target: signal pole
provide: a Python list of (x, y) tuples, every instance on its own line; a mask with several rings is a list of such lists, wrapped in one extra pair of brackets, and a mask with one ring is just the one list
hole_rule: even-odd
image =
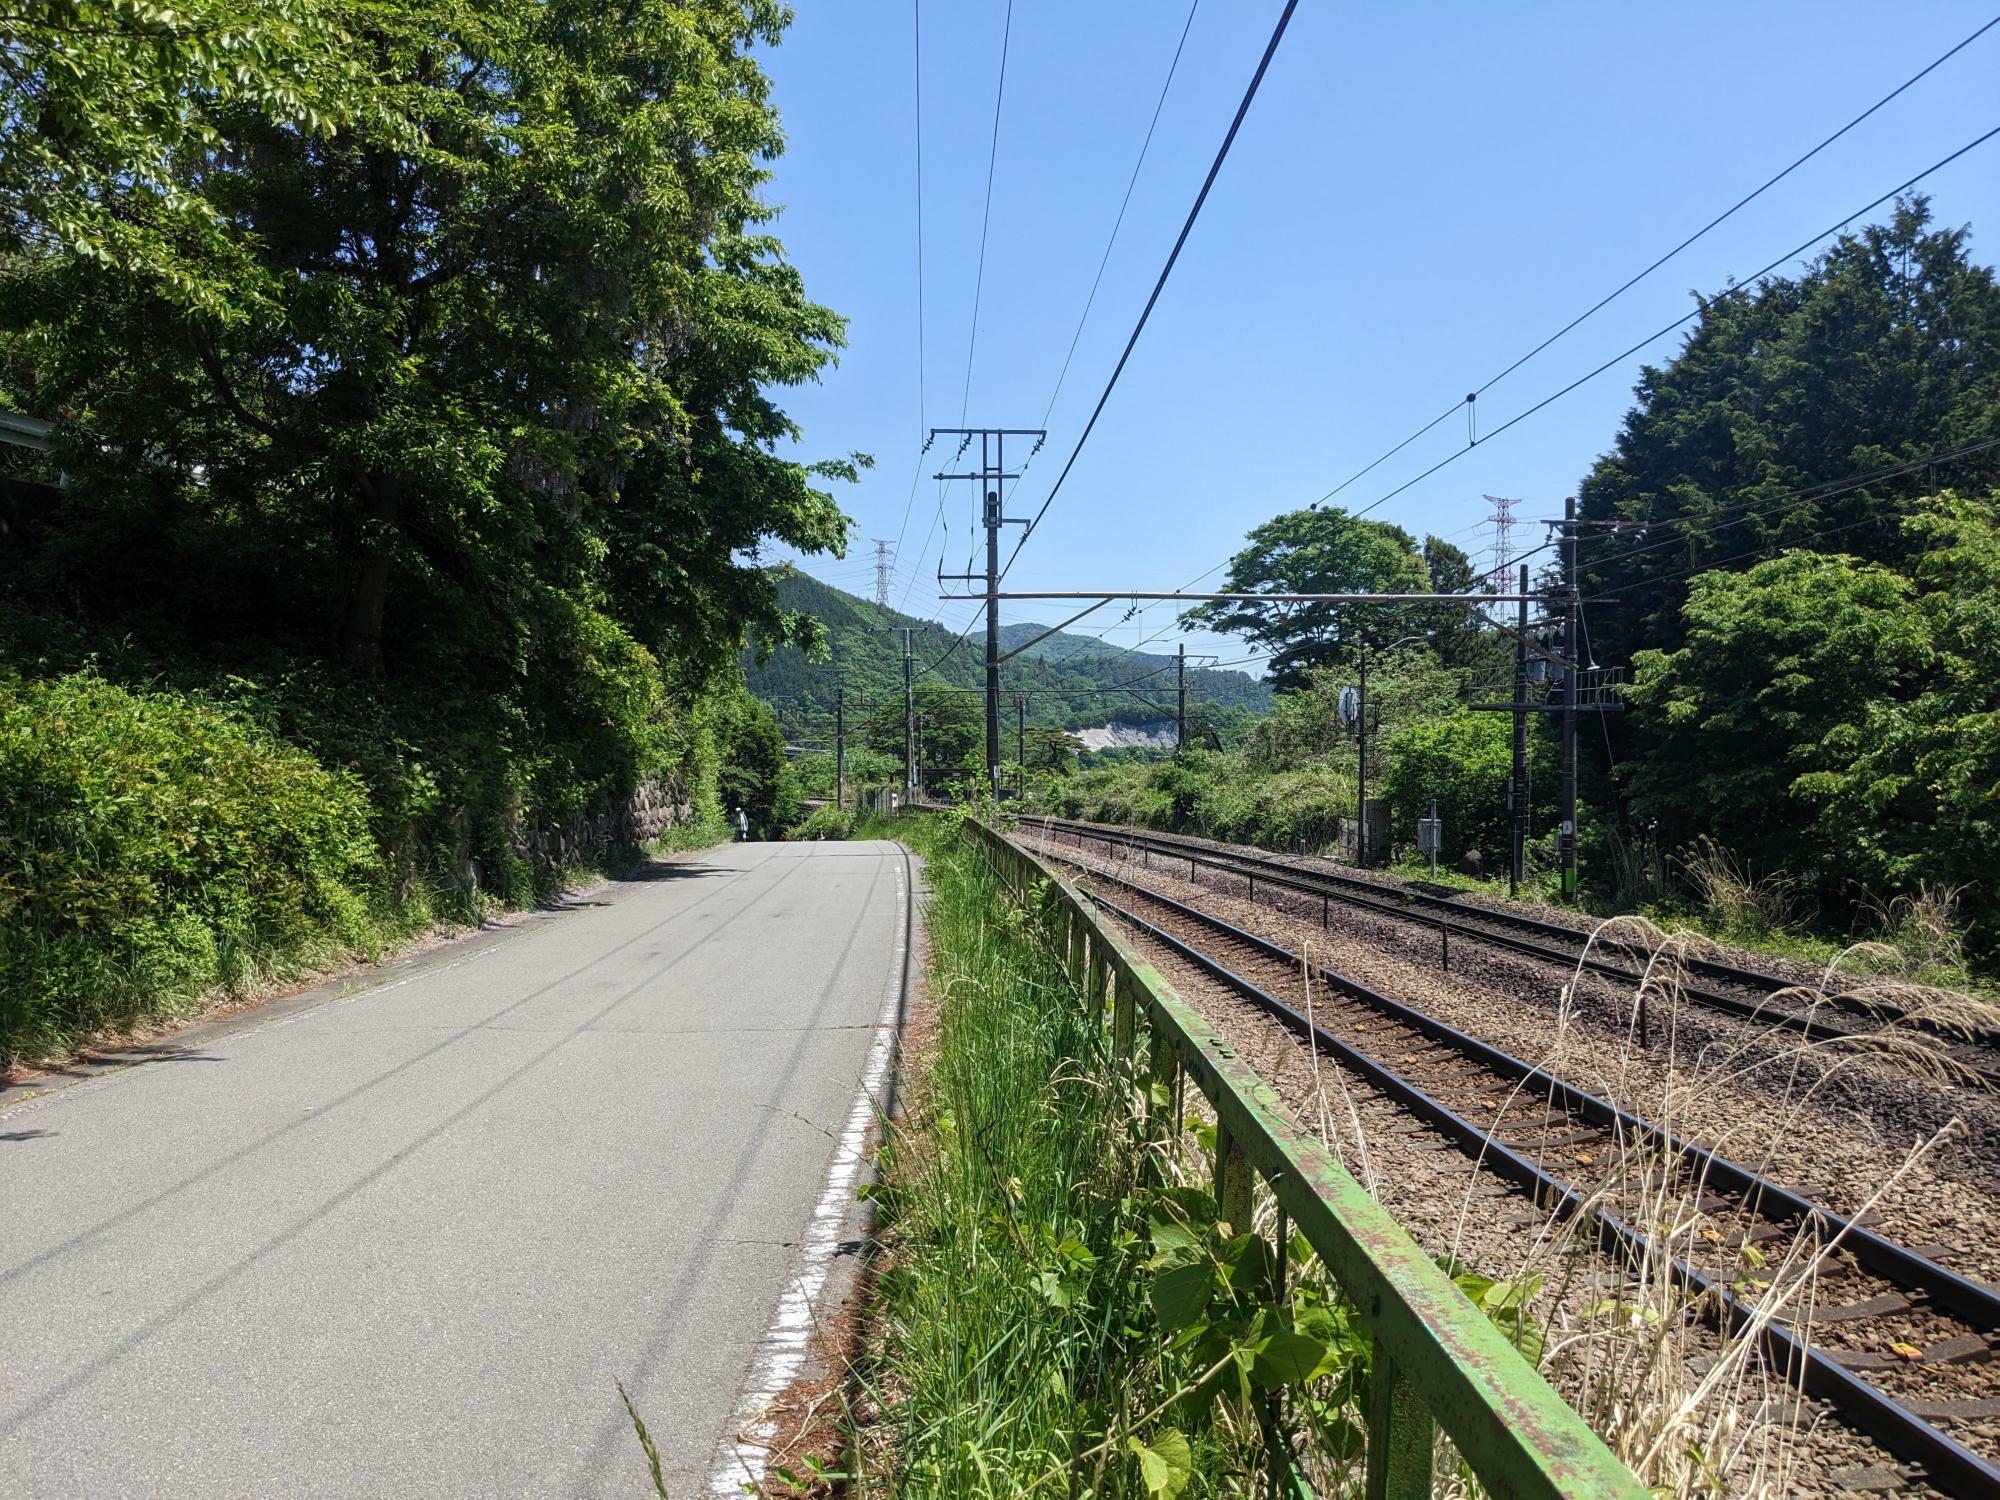
[(1561, 892), (1565, 901), (1573, 903), (1578, 895), (1577, 742), (1578, 677), (1581, 663), (1578, 634), (1578, 585), (1576, 567), (1576, 501), (1574, 494), (1566, 499), (1561, 548), (1565, 621), (1563, 654), (1565, 658), (1561, 731)]
[(980, 446), (980, 465), (977, 471), (956, 473), (940, 472), (934, 477), (943, 480), (969, 480), (978, 483), (982, 497), (982, 522), (986, 535), (986, 564), (984, 573), (938, 574), (940, 584), (947, 580), (984, 584), (986, 617), (985, 693), (986, 761), (989, 793), (998, 800), (1001, 774), (999, 666), (999, 538), (1003, 525), (1030, 526), (1029, 517), (1005, 517), (1003, 495), (1005, 483), (1019, 476), (1006, 470), (1004, 449), (1007, 438), (1034, 438), (1037, 451), (1046, 437), (1044, 429), (964, 428), (932, 428), (930, 440), (941, 434), (961, 437), (960, 455), (976, 437)]
[(1519, 592), (1522, 596), (1518, 608), (1512, 722), (1512, 829), (1510, 871), (1510, 897), (1517, 897), (1525, 874), (1525, 860), (1528, 826), (1527, 715), (1528, 659), (1527, 643), (1528, 611), (1527, 600), (1529, 569), (1525, 562), (1519, 565)]
[(1177, 649), (1177, 690), (1176, 711), (1177, 731), (1176, 748), (1177, 752), (1184, 748), (1186, 736), (1186, 682), (1185, 678), (1186, 662), (1185, 643), (1181, 642)]

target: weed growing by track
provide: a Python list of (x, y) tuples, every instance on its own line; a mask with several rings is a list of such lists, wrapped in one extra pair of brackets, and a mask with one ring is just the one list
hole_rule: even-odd
[(1296, 1238), (1283, 1303), (1270, 1240), (1217, 1221), (1199, 1149), (1213, 1140), (1202, 1124), (1149, 1144), (1131, 1126), (1144, 1091), (1115, 1066), (1101, 1019), (1039, 939), (1035, 914), (1013, 907), (975, 846), (942, 816), (897, 828), (927, 858), (930, 998), (938, 1019), (935, 1049), (913, 1079), (908, 1116), (886, 1145), (884, 1182), (873, 1190), (884, 1257), (861, 1384), (853, 1488), (863, 1494), (994, 1496), (1035, 1492), (1168, 1497), (1250, 1492), (1271, 1442), (1299, 1443), (1334, 1493), (1346, 1486), (1361, 1442), (1356, 1415), (1370, 1361), (1367, 1337)]

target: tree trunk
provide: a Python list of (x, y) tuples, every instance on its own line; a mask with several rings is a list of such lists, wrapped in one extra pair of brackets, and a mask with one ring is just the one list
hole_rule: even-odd
[(353, 666), (374, 678), (384, 675), (383, 635), (394, 529), (400, 518), (400, 481), (373, 472), (362, 479), (358, 487), (363, 519), (360, 562), (354, 577), (341, 633), (341, 653)]

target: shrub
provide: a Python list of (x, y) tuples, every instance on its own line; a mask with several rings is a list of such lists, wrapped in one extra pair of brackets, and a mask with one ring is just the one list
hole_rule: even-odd
[(856, 816), (851, 812), (827, 804), (814, 809), (809, 816), (788, 835), (793, 839), (807, 842), (818, 839), (845, 840), (852, 836)]
[(184, 694), (130, 692), (87, 673), (42, 682), (0, 685), (0, 1059), (45, 1055), (97, 1029), (184, 1009), (212, 986), (230, 986), (369, 941), (386, 892), (368, 801), (358, 777), (328, 771), (310, 756), (221, 707)]

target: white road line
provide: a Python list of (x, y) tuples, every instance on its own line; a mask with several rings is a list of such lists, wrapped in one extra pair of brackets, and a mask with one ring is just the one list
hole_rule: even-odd
[(896, 939), (884, 1001), (855, 1101), (837, 1142), (825, 1184), (803, 1237), (798, 1273), (781, 1298), (773, 1321), (761, 1342), (746, 1389), (728, 1423), (710, 1475), (709, 1493), (714, 1496), (737, 1496), (761, 1490), (777, 1428), (776, 1402), (804, 1371), (816, 1322), (816, 1305), (856, 1204), (855, 1194), (868, 1158), (869, 1137), (887, 1102), (885, 1095), (897, 1042), (911, 932), (907, 854), (896, 870), (897, 904)]

